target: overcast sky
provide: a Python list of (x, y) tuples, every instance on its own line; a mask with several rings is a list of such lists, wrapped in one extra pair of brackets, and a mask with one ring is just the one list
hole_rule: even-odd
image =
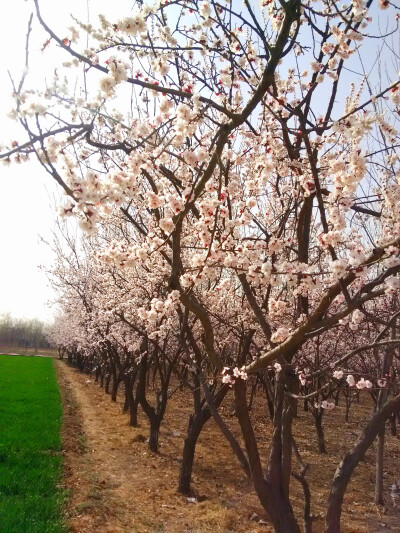
[[(15, 317), (37, 317), (44, 320), (51, 320), (54, 311), (46, 303), (55, 298), (47, 281), (45, 273), (39, 270), (39, 266), (50, 267), (52, 262), (52, 255), (49, 249), (40, 241), (39, 236), (51, 241), (55, 217), (55, 205), (59, 196), (58, 188), (50, 178), (37, 163), (31, 163), (7, 167), (0, 165), (0, 313), (9, 312)], [(21, 130), (15, 122), (9, 120), (6, 116), (12, 106), (11, 87), (7, 69), (17, 81), (23, 69), (25, 57), (25, 39), (28, 21), (33, 5), (33, 1), (9, 0), (0, 20), (0, 47), (2, 54), (0, 73), (0, 144), (8, 144), (9, 140), (21, 139)], [(48, 24), (57, 31), (69, 26), (69, 14), (72, 13), (83, 21), (87, 20), (87, 0), (69, 0), (65, 2), (50, 0), (40, 0), (42, 15)], [(45, 59), (47, 70), (56, 54), (51, 53), (42, 54), (40, 50), (46, 38), (35, 19), (31, 39), (30, 70), (26, 85), (43, 87), (43, 62)], [(115, 18), (129, 13), (133, 3), (129, 0), (114, 0), (110, 2), (103, 0), (90, 0), (89, 7), (91, 19), (96, 22), (96, 13), (102, 12)]]
[[(53, 296), (47, 282), (45, 274), (39, 271), (39, 265), (49, 266), (51, 262), (51, 255), (47, 247), (39, 242), (39, 235), (49, 239), (55, 214), (51, 207), (52, 197), (57, 191), (50, 179), (44, 175), (37, 164), (30, 163), (23, 165), (6, 167), (0, 165), (0, 242), (1, 250), (0, 273), (0, 313), (9, 312), (16, 317), (36, 317), (46, 320), (51, 319), (52, 313), (46, 304)], [(12, 105), (10, 80), (7, 72), (8, 68), (17, 80), (24, 65), (24, 44), (28, 18), (32, 7), (31, 3), (18, 0), (9, 3), (0, 20), (0, 47), (3, 57), (0, 75), (1, 96), (0, 101), (0, 144), (7, 143), (11, 139), (21, 139), (21, 132), (17, 125), (6, 117)], [(38, 49), (38, 42), (31, 44)]]

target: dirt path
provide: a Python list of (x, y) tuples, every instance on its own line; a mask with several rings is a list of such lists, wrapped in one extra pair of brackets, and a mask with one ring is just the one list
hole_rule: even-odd
[[(154, 455), (147, 448), (148, 424), (141, 416), (138, 428), (131, 428), (119, 402), (112, 402), (109, 396), (88, 376), (55, 359), (55, 364), (64, 406), (63, 439), (65, 454), (65, 486), (70, 490), (70, 501), (67, 512), (70, 531), (77, 533), (118, 533), (122, 532), (147, 533), (159, 532), (172, 533), (267, 533), (273, 530), (259, 520), (264, 518), (256, 497), (233, 457), (231, 451), (211, 421), (198, 441), (193, 478), (199, 501), (194, 503), (176, 492), (181, 452), (190, 408), (186, 397), (177, 395), (171, 398), (160, 436), (160, 454)], [(399, 522), (400, 513), (396, 510), (379, 510), (372, 504), (373, 496), (364, 489), (373, 489), (373, 451), (359, 469), (349, 489), (343, 512), (343, 533), (400, 531)], [(316, 533), (323, 530), (323, 511), (334, 469), (344, 450), (323, 456), (314, 453), (314, 440), (300, 419), (298, 440), (311, 467), (309, 481), (326, 479), (320, 492), (313, 492), (313, 511), (316, 515), (314, 526)], [(388, 481), (398, 471), (399, 441), (393, 439), (387, 466)], [(333, 444), (348, 447), (347, 437), (337, 441), (337, 424), (330, 426), (327, 418), (326, 431), (329, 448), (333, 450)], [(294, 500), (299, 512), (303, 504), (294, 483)], [(234, 428), (234, 417), (229, 417), (229, 402), (224, 415)], [(349, 427), (347, 431), (352, 442), (355, 428)], [(259, 422), (265, 426), (264, 418)]]
[[(91, 532), (117, 533), (124, 531), (136, 531), (129, 516), (129, 494), (126, 488), (126, 470), (129, 470), (129, 451), (125, 443), (121, 439), (121, 435), (114, 437), (117, 427), (120, 433), (125, 429), (126, 418), (121, 415), (119, 407), (115, 405), (110, 405), (110, 401), (101, 390), (96, 390), (89, 378), (63, 363), (55, 360), (55, 364), (64, 406), (63, 441), (65, 450), (65, 468), (66, 476), (65, 483), (70, 492), (70, 501), (67, 514), (71, 531), (78, 533)], [(110, 409), (114, 412), (109, 416)]]
[[(187, 418), (183, 416), (176, 427), (171, 427), (167, 421), (163, 428), (161, 452), (148, 459), (147, 428), (144, 420), (139, 428), (130, 427), (119, 403), (114, 403), (91, 379), (64, 363), (54, 360), (64, 404), (64, 424), (63, 433), (66, 468), (66, 485), (71, 491), (71, 499), (67, 513), (71, 531), (78, 533), (90, 532), (103, 533), (136, 532), (198, 533), (223, 531), (265, 533), (271, 529), (256, 523), (249, 530), (248, 517), (256, 511), (260, 512), (256, 501), (239, 518), (234, 511), (236, 491), (234, 485), (231, 491), (221, 491), (223, 485), (215, 482), (216, 476), (209, 472), (204, 473), (213, 494), (226, 493), (230, 501), (219, 501), (210, 496), (207, 500), (193, 504), (176, 492), (178, 471), (177, 457), (179, 457)], [(201, 459), (206, 444), (212, 448), (211, 441), (207, 441), (197, 450)], [(225, 476), (230, 477), (229, 467)]]

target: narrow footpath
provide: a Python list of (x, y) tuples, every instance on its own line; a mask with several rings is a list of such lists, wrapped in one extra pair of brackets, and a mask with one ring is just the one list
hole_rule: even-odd
[[(160, 453), (156, 455), (147, 450), (147, 423), (142, 417), (139, 428), (131, 428), (128, 423), (128, 416), (123, 413), (121, 401), (113, 402), (90, 376), (81, 373), (65, 363), (54, 359), (64, 407), (63, 437), (65, 460), (65, 485), (70, 494), (70, 501), (67, 511), (68, 522), (71, 532), (118, 533), (122, 532), (149, 533), (159, 532), (174, 533), (240, 532), (257, 533), (268, 533), (271, 529), (254, 521), (249, 523), (249, 516), (260, 510), (249, 486), (239, 496), (234, 485), (226, 492), (216, 480), (220, 474), (211, 470), (200, 473), (205, 482), (196, 484), (207, 491), (209, 498), (194, 503), (176, 492), (179, 464), (176, 458), (180, 457), (187, 420), (186, 413), (171, 420), (166, 420), (162, 431)], [(203, 443), (199, 443), (198, 452), (200, 457), (212, 451), (215, 435), (212, 430)], [(243, 497), (252, 499), (246, 505), (246, 512), (237, 512)], [(236, 473), (227, 467), (224, 481), (235, 478)], [(226, 497), (222, 501), (218, 496), (224, 493)], [(230, 458), (230, 449), (223, 451)], [(175, 402), (175, 408), (184, 407)], [(232, 470), (237, 470), (234, 464)]]

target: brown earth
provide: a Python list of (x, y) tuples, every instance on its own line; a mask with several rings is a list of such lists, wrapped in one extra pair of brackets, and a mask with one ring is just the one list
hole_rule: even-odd
[[(65, 459), (65, 484), (70, 496), (66, 512), (69, 530), (76, 533), (151, 533), (155, 532), (176, 533), (203, 533), (212, 532), (263, 533), (272, 532), (271, 527), (263, 523), (266, 518), (250, 485), (216, 426), (210, 421), (200, 437), (196, 453), (193, 484), (197, 499), (194, 503), (176, 492), (180, 458), (191, 404), (184, 392), (179, 392), (171, 398), (161, 430), (159, 455), (149, 452), (147, 445), (148, 425), (143, 414), (138, 428), (129, 427), (126, 415), (122, 413), (122, 398), (114, 403), (90, 377), (55, 359), (55, 364), (64, 407), (63, 444)], [(354, 419), (356, 408), (351, 413), (352, 421), (348, 424), (340, 423), (344, 418), (343, 407), (339, 407), (325, 416), (326, 439), (329, 455), (316, 454), (316, 440), (310, 414), (301, 412), (295, 422), (294, 431), (303, 459), (310, 464), (308, 479), (312, 492), (312, 513), (316, 516), (313, 531), (320, 532), (323, 528), (323, 512), (332, 477), (339, 459), (355, 440), (361, 424), (369, 418), (370, 406), (362, 405), (360, 418)], [(400, 440), (388, 435), (385, 469), (386, 507), (378, 507), (373, 504), (374, 450), (370, 451), (357, 469), (345, 499), (343, 518), (343, 533), (400, 531), (400, 507), (394, 507), (387, 488), (400, 476)], [(261, 450), (266, 454), (268, 450), (263, 444), (263, 434), (267, 444), (271, 426), (259, 405), (254, 409)], [(236, 420), (231, 413), (231, 398), (226, 399), (222, 412), (227, 423), (237, 432)], [(293, 480), (294, 504), (300, 520), (302, 513), (302, 498), (297, 482)]]

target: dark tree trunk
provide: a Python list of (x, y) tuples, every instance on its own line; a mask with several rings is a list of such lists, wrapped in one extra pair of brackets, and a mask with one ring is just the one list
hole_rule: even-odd
[[(385, 436), (386, 425), (384, 421), (381, 427), (377, 437), (376, 462), (375, 491), (375, 497), (374, 499), (376, 504), (384, 504), (383, 489), (383, 480), (384, 458)], [(389, 373), (393, 358), (394, 353), (392, 347), (387, 347), (384, 354), (382, 369), (382, 375)], [(376, 411), (379, 411), (386, 402), (388, 395), (388, 388), (384, 388), (379, 390), (376, 406)], [(395, 324), (392, 325), (391, 338), (395, 339)]]
[(110, 390), (111, 377), (111, 373), (108, 373), (105, 380), (105, 393), (108, 394), (109, 394)]
[(117, 390), (115, 390), (116, 388), (118, 389), (117, 381), (115, 376), (113, 373), (111, 376), (109, 391), (110, 396), (112, 401), (116, 401), (117, 394)]
[(322, 421), (323, 415), (323, 409), (316, 409), (315, 415), (314, 416), (317, 435), (318, 449), (319, 453), (324, 454), (328, 453), (327, 452), (325, 441), (325, 437), (324, 432)]
[[(276, 533), (300, 533), (300, 528), (296, 520), (290, 501), (286, 498), (281, 489), (274, 481), (269, 478), (265, 479), (262, 467), (257, 444), (249, 414), (247, 407), (245, 386), (243, 380), (239, 379), (235, 382), (234, 390), (235, 388), (236, 411), (245, 445), (251, 472), (251, 478), (260, 502), (267, 513), (274, 527)], [(275, 403), (275, 410), (277, 406)]]
[(137, 395), (134, 395), (134, 387), (137, 375), (138, 373), (134, 372), (125, 377), (125, 392), (124, 413), (129, 411), (130, 421), (130, 426), (136, 427), (138, 423), (138, 410), (139, 400)]
[[(156, 391), (156, 407), (153, 407), (148, 401), (146, 397), (146, 383), (148, 383), (149, 370), (148, 365), (148, 356), (143, 356), (138, 369), (138, 383), (136, 391), (136, 397), (149, 420), (150, 424), (149, 447), (151, 451), (158, 452), (158, 443), (160, 426), (165, 413), (168, 397), (168, 389), (173, 365), (180, 352), (176, 352), (175, 359), (171, 362), (167, 371), (163, 372), (159, 366), (158, 370), (160, 374), (161, 389)], [(155, 380), (156, 375), (152, 376)]]
[(269, 415), (272, 421), (273, 420), (274, 414), (273, 394), (271, 381), (268, 375), (266, 374), (266, 375), (261, 377), (263, 383), (264, 389), (266, 396)]
[[(207, 384), (203, 382), (203, 388), (207, 402), (209, 408), (215, 421), (222, 433), (225, 437), (229, 443), (233, 452), (237, 458), (241, 466), (245, 472), (248, 478), (251, 479), (250, 467), (247, 459), (239, 443), (233, 434), (225, 423), (222, 419), (218, 412), (217, 408), (215, 407), (213, 398)], [(247, 402), (246, 405), (247, 408)]]
[(184, 442), (181, 467), (179, 476), (178, 491), (183, 494), (191, 494), (191, 479), (197, 441), (201, 431), (205, 423), (209, 417), (206, 419), (201, 410), (197, 415), (192, 415), (189, 424), (188, 432)]
[(158, 452), (159, 442), (159, 432), (161, 423), (161, 419), (157, 415), (153, 415), (155, 416), (150, 417), (150, 427), (149, 444), (149, 448), (152, 452), (156, 453)]
[(117, 377), (114, 374), (113, 376), (112, 386), (111, 393), (111, 400), (115, 402), (117, 399), (117, 395), (119, 386), (121, 382), (121, 378)]
[[(294, 413), (297, 413), (297, 399), (290, 396), (285, 396), (283, 405), (282, 422), (281, 432), (282, 450), (281, 470), (282, 482), (282, 490), (286, 498), (289, 499), (290, 485), (292, 469), (292, 444), (293, 440), (292, 433), (292, 425)], [(285, 378), (286, 386), (290, 393), (297, 395), (299, 392), (299, 380), (297, 374), (290, 371), (285, 373)]]
[(135, 427), (138, 425), (138, 406), (139, 402), (137, 397), (134, 398), (132, 394), (132, 397), (129, 406), (130, 422), (130, 426)]
[(125, 380), (125, 392), (124, 401), (123, 412), (126, 413), (128, 412), (129, 408), (130, 401), (129, 400), (128, 384), (128, 380)]
[(292, 414), (290, 405), (286, 405), (282, 418), (282, 450), (281, 481), (282, 491), (285, 497), (289, 500), (290, 483), (292, 468), (292, 434), (291, 430), (292, 422)]
[(384, 423), (390, 415), (400, 409), (400, 394), (385, 404), (381, 410), (376, 412), (361, 434), (356, 444), (351, 451), (346, 454), (337, 468), (333, 479), (331, 491), (329, 496), (325, 521), (325, 533), (340, 533), (340, 524), (342, 505), (347, 486), (356, 467), (376, 438)]
[[(179, 492), (183, 494), (190, 494), (191, 490), (191, 479), (197, 441), (202, 430), (207, 421), (211, 418), (212, 414), (209, 407), (206, 403), (202, 408), (190, 415), (187, 435), (185, 439), (182, 457), (178, 488)], [(215, 409), (218, 409), (227, 393), (229, 389), (227, 385), (225, 385), (218, 391), (213, 400)]]
[(306, 478), (306, 474), (309, 468), (309, 464), (305, 463), (302, 459), (297, 446), (295, 439), (293, 437), (293, 451), (298, 461), (299, 465), (301, 469), (299, 473), (292, 472), (292, 476), (302, 485), (304, 498), (304, 508), (303, 517), (304, 533), (312, 533), (312, 528), (313, 518), (311, 514), (311, 492)]
[(349, 421), (349, 419), (350, 405), (351, 404), (346, 401), (345, 418), (345, 422), (348, 423)]
[(334, 399), (335, 397), (335, 407), (338, 407), (339, 406), (339, 402), (340, 390), (335, 394)]

